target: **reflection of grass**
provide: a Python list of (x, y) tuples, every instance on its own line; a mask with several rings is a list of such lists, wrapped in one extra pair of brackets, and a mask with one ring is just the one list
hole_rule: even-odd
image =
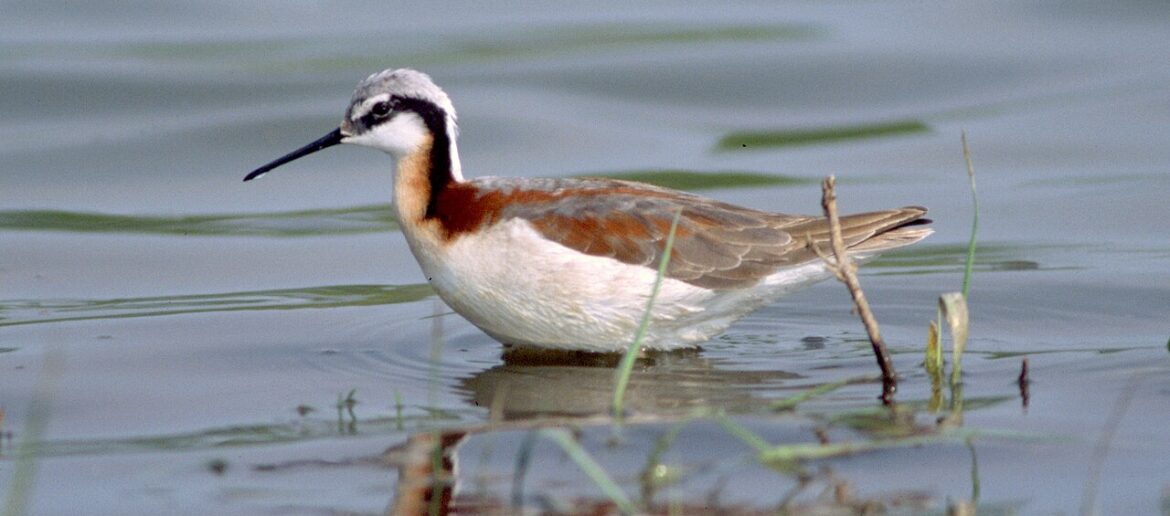
[(740, 131), (729, 133), (719, 140), (716, 146), (718, 150), (726, 151), (747, 149), (748, 150), (813, 144), (921, 133), (930, 131), (929, 125), (919, 120), (902, 120), (890, 122), (839, 126), (817, 128), (763, 131)]
[(1117, 353), (1143, 350), (1146, 348), (1139, 346), (1133, 347), (1101, 348), (1070, 348), (1048, 349), (1038, 349), (1034, 348), (1016, 351), (992, 351), (977, 353), (989, 360), (1005, 359), (1027, 357), (1032, 355), (1051, 354), (1088, 353), (1103, 355), (1107, 355)]
[[(879, 275), (888, 274), (922, 274), (963, 272), (966, 267), (969, 246), (957, 244), (922, 244), (914, 247), (884, 254), (866, 265), (871, 274)], [(996, 271), (1061, 270), (1066, 268), (1045, 266), (1036, 261), (1024, 259), (1022, 255), (1035, 253), (1042, 246), (994, 245), (983, 244), (972, 266), (974, 270), (983, 272)]]
[(27, 418), (16, 453), (16, 458), (3, 511), (4, 516), (17, 516), (25, 513), (29, 504), (30, 497), (35, 487), (38, 464), (35, 452), (44, 440), (49, 421), (50, 405), (54, 397), (58, 382), (63, 374), (65, 357), (60, 347), (54, 344), (46, 351), (42, 368), (34, 390), (34, 394), (27, 410)]
[[(705, 422), (718, 424), (727, 436), (746, 444), (748, 455), (730, 459), (738, 463), (743, 459), (766, 466), (782, 476), (798, 480), (799, 485), (804, 486), (822, 476), (811, 463), (905, 447), (949, 446), (976, 438), (1034, 441), (1051, 441), (1053, 437), (1023, 432), (987, 430), (930, 423), (918, 417), (930, 402), (917, 399), (891, 407), (869, 407), (825, 413), (818, 411), (811, 416), (819, 430), (808, 432), (808, 439), (797, 439), (775, 444), (744, 425), (742, 420), (728, 416), (717, 407), (701, 407), (679, 420), (652, 418), (651, 424), (671, 424), (657, 439), (640, 471), (641, 497), (635, 500), (626, 495), (629, 490), (613, 480), (630, 476), (624, 472), (604, 470), (593, 455), (604, 452), (611, 456), (622, 451), (612, 449), (623, 446), (624, 439), (612, 437), (597, 439), (595, 433), (604, 431), (585, 421), (584, 426), (567, 428), (555, 421), (517, 421), (456, 430), (461, 440), (472, 434), (495, 435), (493, 439), (516, 430), (544, 428), (524, 433), (519, 446), (513, 478), (512, 511), (520, 511), (525, 501), (520, 489), (535, 460), (551, 458), (537, 456), (533, 444), (537, 435), (556, 440), (611, 503), (620, 505), (624, 513), (659, 512), (662, 506), (654, 500), (660, 488), (679, 482), (690, 468), (670, 465), (663, 457), (687, 427)], [(969, 400), (966, 410), (976, 410), (1012, 400), (1011, 396), (990, 396)], [(792, 421), (794, 427), (808, 424)], [(841, 435), (853, 436), (845, 439), (835, 438)], [(595, 446), (604, 441), (603, 449)]]
[(0, 301), (0, 327), (5, 326), (86, 320), (143, 317), (197, 313), (257, 310), (282, 310), (380, 305), (415, 301), (431, 295), (432, 289), (425, 284), (399, 286), (379, 285), (344, 285), (290, 289), (209, 294), (94, 300), (30, 301)]
[[(137, 453), (145, 451), (184, 451), (313, 441), (357, 433), (347, 428), (338, 429), (336, 420), (301, 418), (294, 421), (278, 423), (264, 423), (213, 428), (186, 433), (151, 435), (106, 439), (54, 440), (42, 440), (32, 444), (26, 452), (29, 457), (43, 457), (89, 455), (107, 455), (119, 453)], [(458, 421), (474, 413), (460, 414), (450, 411), (423, 412), (420, 406), (421, 413), (402, 417), (396, 415), (366, 418), (361, 419), (361, 435), (402, 435), (399, 425), (405, 422), (411, 429)]]

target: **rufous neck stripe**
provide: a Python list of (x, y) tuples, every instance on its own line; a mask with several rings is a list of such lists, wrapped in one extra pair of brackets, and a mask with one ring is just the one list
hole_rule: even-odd
[(406, 97), (401, 97), (397, 99), (398, 108), (416, 113), (424, 122), (433, 139), (430, 151), (428, 176), (430, 184), (429, 195), (424, 218), (433, 218), (436, 213), (438, 196), (454, 181), (452, 170), (451, 142), (448, 130), (448, 119), (445, 111), (430, 101)]

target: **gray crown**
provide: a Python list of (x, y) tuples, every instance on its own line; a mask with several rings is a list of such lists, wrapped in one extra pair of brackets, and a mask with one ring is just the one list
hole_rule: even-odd
[(433, 82), (427, 74), (411, 69), (388, 69), (371, 75), (357, 85), (351, 100), (351, 107), (369, 98), (379, 95), (388, 93), (392, 95), (430, 101), (445, 111), (452, 119), (456, 118), (455, 108), (447, 94)]

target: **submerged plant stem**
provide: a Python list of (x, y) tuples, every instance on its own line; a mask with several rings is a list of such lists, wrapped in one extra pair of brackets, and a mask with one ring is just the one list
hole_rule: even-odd
[(772, 448), (772, 445), (757, 434), (739, 424), (724, 414), (720, 413), (715, 415), (715, 419), (726, 431), (757, 451), (763, 453)]

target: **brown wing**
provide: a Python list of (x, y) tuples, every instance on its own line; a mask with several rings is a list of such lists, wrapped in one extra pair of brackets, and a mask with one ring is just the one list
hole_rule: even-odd
[[(625, 263), (658, 268), (672, 220), (681, 211), (667, 276), (704, 288), (729, 289), (749, 287), (780, 268), (820, 259), (807, 245), (810, 240), (828, 250), (829, 227), (826, 219), (752, 210), (680, 192), (637, 183), (604, 179), (562, 179), (516, 182), (498, 178), (486, 178), (476, 184), (479, 190), (501, 198), (497, 220), (525, 218), (546, 238), (589, 255), (611, 257)], [(911, 207), (842, 217), (841, 222), (846, 245), (855, 250), (875, 252), (912, 243), (930, 234), (928, 229), (905, 226), (920, 221), (926, 209)]]

